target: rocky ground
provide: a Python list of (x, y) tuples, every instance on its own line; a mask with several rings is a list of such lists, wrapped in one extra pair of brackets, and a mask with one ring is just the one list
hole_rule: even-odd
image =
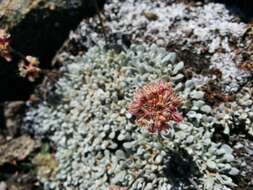
[[(0, 141), (0, 171), (0, 189), (47, 189), (211, 189), (249, 189), (253, 189), (253, 141), (252, 59), (252, 49), (253, 30), (250, 20), (250, 11), (245, 14), (238, 10), (239, 5), (222, 4), (206, 1), (202, 2), (186, 1), (153, 1), (113, 0), (107, 2), (99, 16), (84, 19), (70, 35), (64, 45), (60, 48), (69, 30), (77, 25), (82, 15), (77, 16), (73, 25), (60, 25), (59, 31), (65, 28), (59, 41), (53, 42), (55, 34), (51, 25), (44, 27), (49, 29), (49, 40), (44, 40), (38, 49), (33, 49), (36, 39), (32, 40), (30, 48), (19, 41), (32, 33), (23, 29), (24, 24), (14, 24), (13, 34), (16, 47), (32, 52), (43, 60), (46, 65), (53, 61), (53, 66), (44, 65), (45, 68), (56, 67), (58, 75), (50, 78), (46, 77), (33, 95), (30, 95), (34, 85), (20, 83), (19, 78), (12, 74), (15, 85), (22, 87), (25, 92), (12, 98), (17, 91), (6, 87), (7, 82), (3, 82), (3, 100), (24, 99), (31, 96), (28, 102), (19, 101), (2, 104), (2, 123)], [(172, 129), (160, 138), (136, 126), (133, 117), (126, 111), (135, 90), (145, 84), (157, 80), (171, 81), (176, 92), (183, 100), (183, 106), (179, 111), (185, 116), (181, 124), (170, 123)], [(65, 19), (52, 16), (46, 17), (60, 23)], [(24, 31), (25, 37), (20, 37), (16, 31)], [(38, 10), (50, 9), (41, 3), (43, 7)], [(52, 49), (44, 49), (52, 43)], [(14, 73), (15, 69), (9, 68), (10, 73)], [(58, 55), (52, 58), (56, 50)], [(7, 26), (12, 26), (3, 19)], [(48, 30), (42, 32), (46, 36)], [(23, 20), (21, 23), (31, 23)], [(78, 9), (78, 2), (74, 7)], [(242, 9), (246, 5), (241, 3)], [(66, 18), (71, 11), (67, 11)], [(47, 20), (42, 19), (44, 24)]]

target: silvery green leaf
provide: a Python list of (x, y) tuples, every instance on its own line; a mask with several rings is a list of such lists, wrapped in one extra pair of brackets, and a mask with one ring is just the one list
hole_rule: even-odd
[(207, 176), (204, 182), (204, 189), (207, 190), (212, 190), (214, 185), (214, 178), (210, 176)]
[(211, 160), (208, 160), (206, 163), (208, 168), (211, 170), (215, 170), (217, 168), (216, 163)]
[(235, 176), (239, 174), (240, 171), (236, 168), (233, 167), (229, 172), (229, 175)]

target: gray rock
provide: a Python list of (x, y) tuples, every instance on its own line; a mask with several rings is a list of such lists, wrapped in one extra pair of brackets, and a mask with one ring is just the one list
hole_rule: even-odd
[(18, 132), (21, 125), (21, 119), (22, 121), (21, 114), (24, 110), (25, 104), (25, 102), (21, 101), (15, 101), (13, 102), (8, 102), (4, 104), (4, 114), (6, 125), (5, 123), (8, 132), (8, 136), (9, 136), (13, 137), (17, 135)]
[(5, 144), (1, 144), (0, 147), (0, 166), (1, 166), (6, 163), (10, 163), (9, 162), (21, 160), (25, 158), (33, 151), (40, 146), (40, 142), (39, 141), (35, 141), (29, 137), (24, 135), (6, 142)]

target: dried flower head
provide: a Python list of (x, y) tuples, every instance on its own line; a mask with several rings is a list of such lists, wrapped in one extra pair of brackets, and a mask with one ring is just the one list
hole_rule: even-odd
[(6, 61), (10, 62), (12, 59), (11, 54), (10, 39), (10, 34), (5, 31), (7, 30), (0, 29), (0, 56), (4, 58)]
[(179, 123), (183, 119), (181, 114), (177, 112), (177, 108), (183, 104), (180, 98), (174, 94), (171, 83), (162, 81), (157, 81), (146, 85), (135, 93), (133, 102), (130, 105), (128, 111), (136, 117), (137, 124), (141, 126), (147, 127), (152, 132), (159, 132), (165, 130), (169, 128), (167, 122), (173, 120)]
[(41, 72), (41, 69), (39, 67), (39, 61), (36, 57), (30, 56), (26, 56), (25, 60), (22, 61), (19, 65), (20, 76), (25, 77), (27, 77), (29, 81), (34, 82), (39, 76)]

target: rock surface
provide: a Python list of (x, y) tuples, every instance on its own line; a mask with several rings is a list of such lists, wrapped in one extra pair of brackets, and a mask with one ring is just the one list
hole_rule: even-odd
[[(12, 47), (26, 55), (32, 55), (37, 57), (40, 59), (42, 66), (49, 68), (51, 60), (55, 53), (61, 46), (68, 36), (70, 30), (74, 29), (84, 17), (93, 15), (96, 11), (94, 1), (90, 0), (22, 0), (4, 0), (0, 2), (0, 27), (6, 29), (11, 33)], [(16, 99), (22, 99), (26, 98), (33, 88), (31, 84), (25, 80), (21, 79), (17, 76), (17, 65), (12, 63), (8, 64), (2, 59), (0, 59), (0, 90), (1, 94), (0, 102), (2, 101)], [(98, 0), (98, 4), (102, 5), (104, 0)], [(18, 61), (14, 59), (14, 63)]]
[(29, 154), (39, 146), (39, 143), (27, 136), (22, 136), (20, 137), (10, 141), (2, 145), (0, 145), (0, 166), (6, 163), (25, 159)]
[(14, 101), (12, 102), (6, 102), (4, 105), (4, 112), (5, 122), (5, 126), (7, 130), (7, 135), (13, 138), (14, 137), (19, 134), (19, 126), (20, 128), (22, 118), (21, 117), (21, 113), (23, 112), (25, 103), (22, 101)]

